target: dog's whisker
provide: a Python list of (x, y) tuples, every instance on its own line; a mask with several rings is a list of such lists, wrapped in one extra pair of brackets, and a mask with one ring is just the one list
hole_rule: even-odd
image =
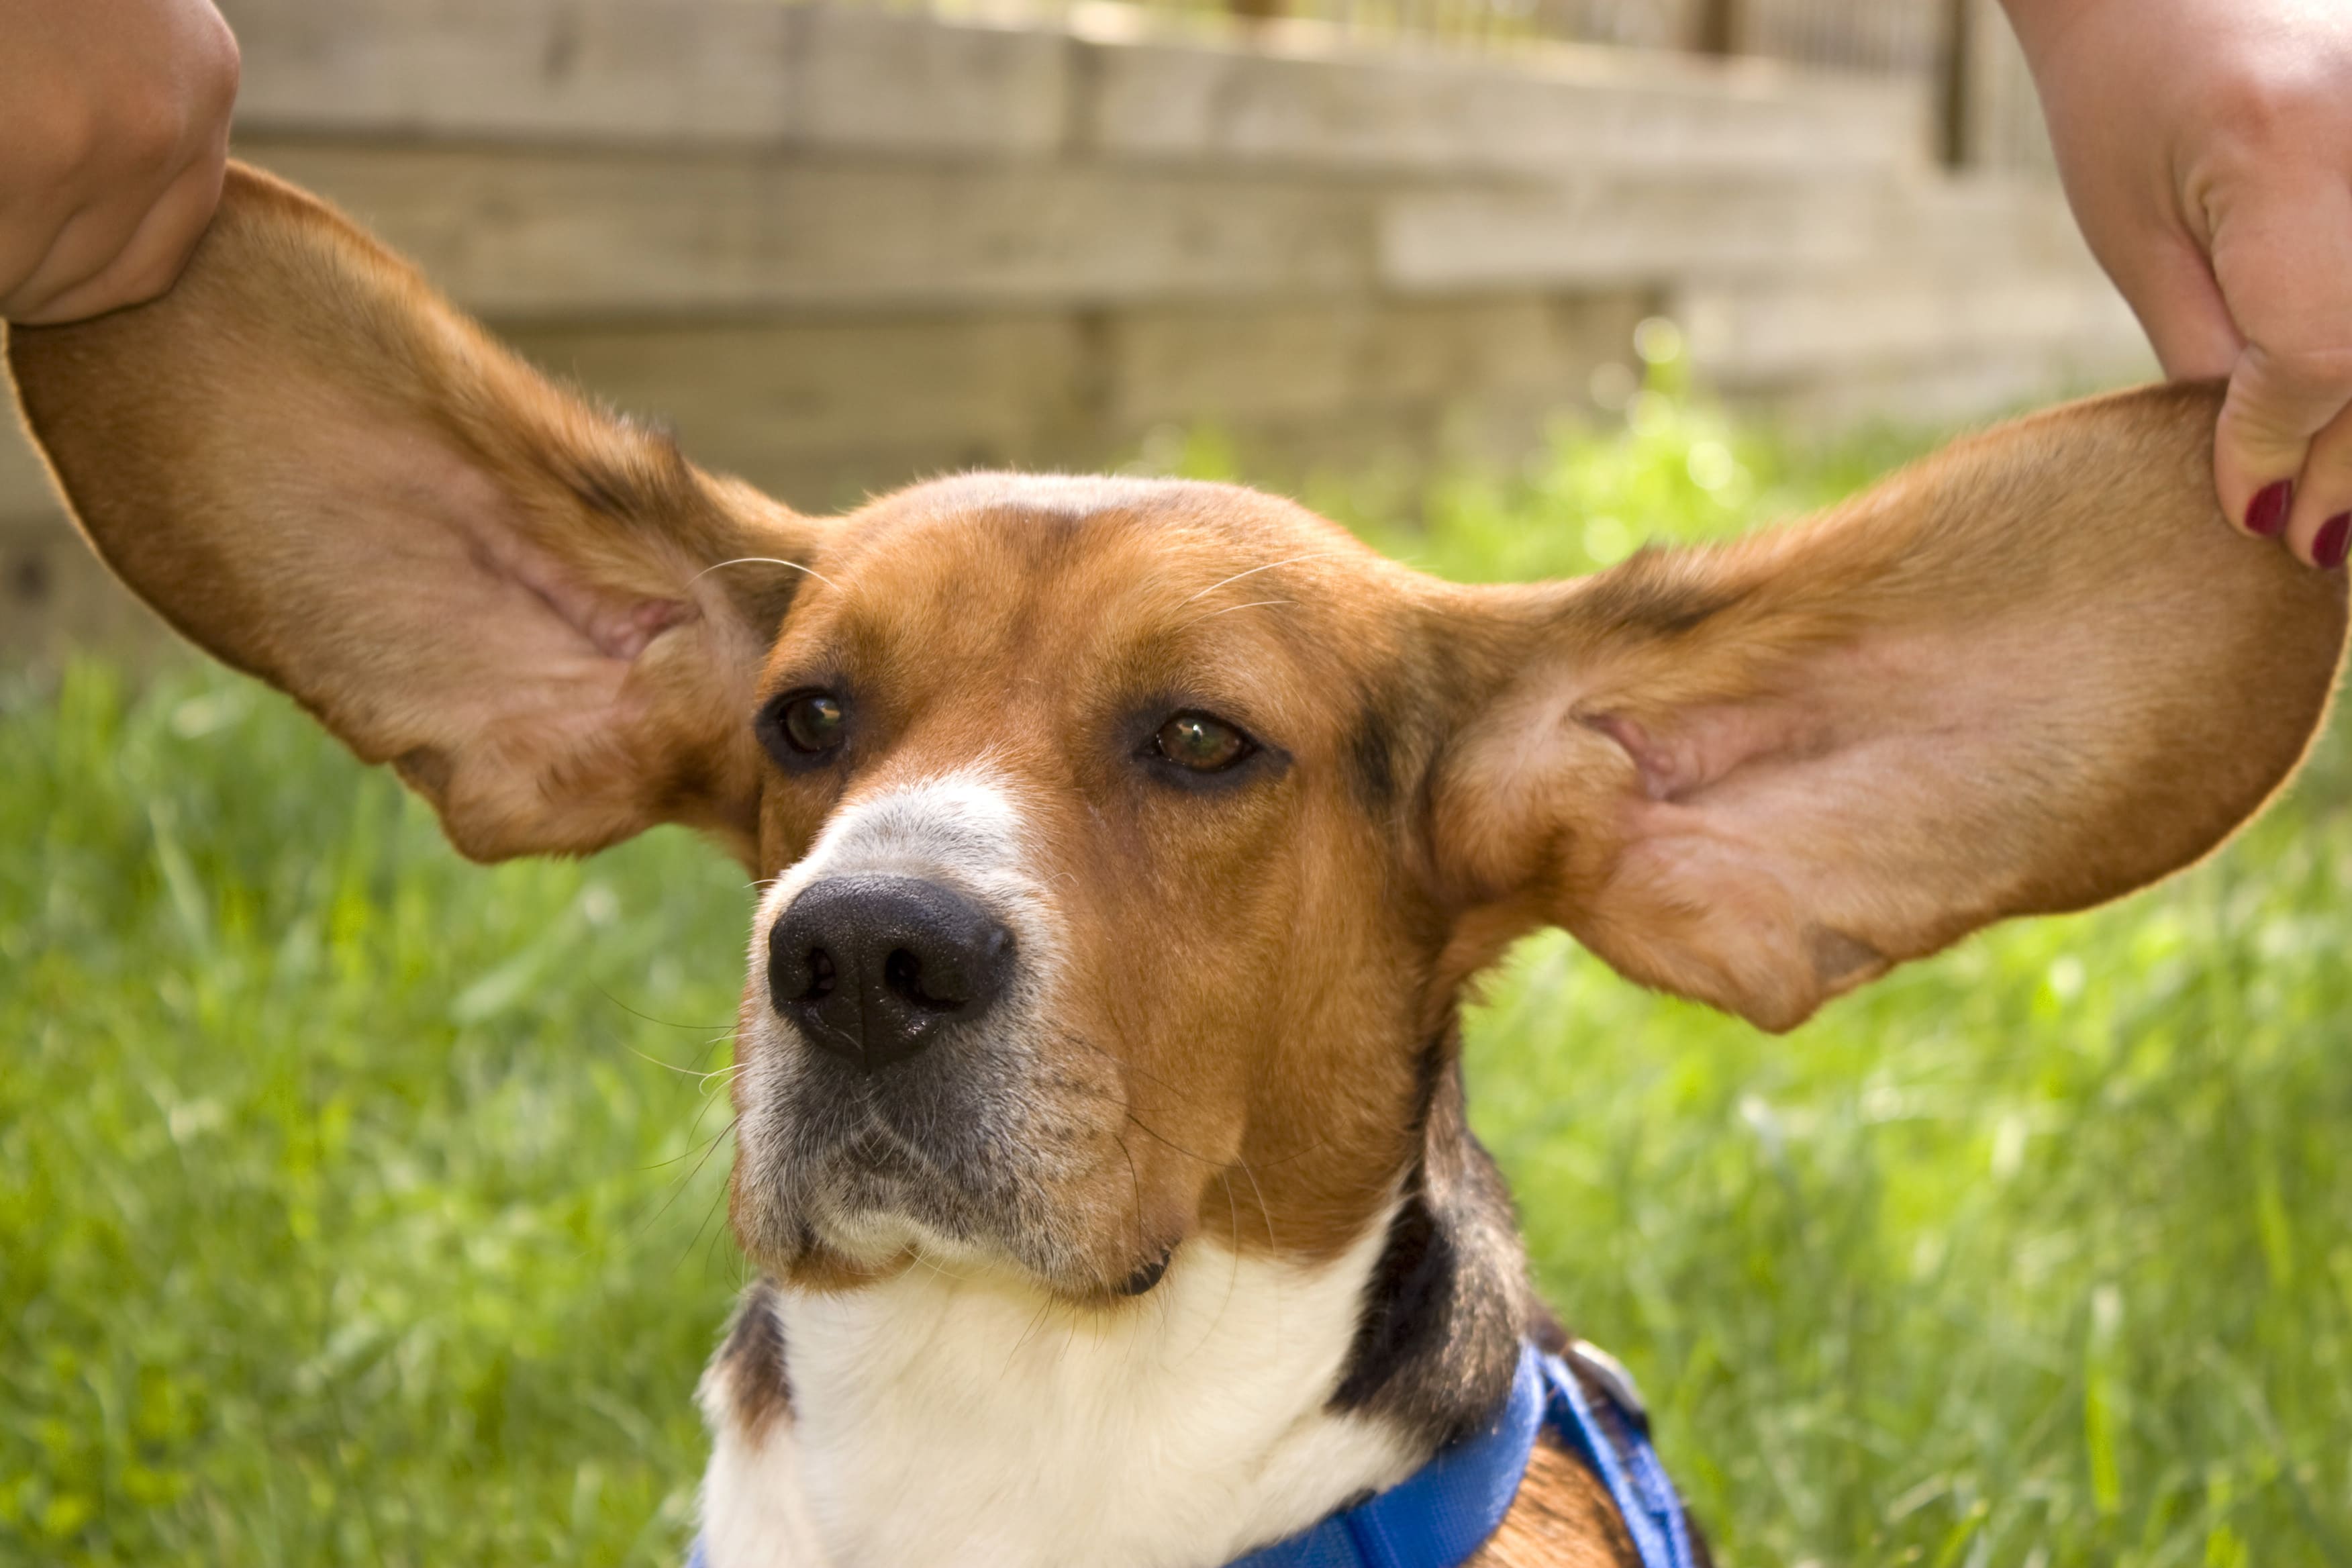
[(797, 563), (772, 557), (750, 556), (736, 558), (711, 563), (688, 580), (689, 584), (699, 581), (701, 577), (726, 567), (756, 563), (780, 566), (802, 573), (839, 590), (839, 585), (828, 577), (812, 568)]
[(1298, 601), (1286, 599), (1255, 601), (1227, 606), (1203, 614), (1183, 623), (1182, 627), (1196, 625), (1207, 619), (1251, 608), (1285, 606), (1295, 607)]
[(670, 1063), (630, 1046), (625, 1049), (639, 1059), (662, 1070), (682, 1077), (696, 1079), (706, 1090), (715, 1079), (723, 1083), (743, 1069), (745, 1063), (730, 1062), (719, 1068), (706, 1069)]
[(644, 1012), (621, 1000), (600, 986), (594, 986), (597, 994), (616, 1007), (636, 1018), (666, 1027), (700, 1032), (714, 1029), (720, 1029), (731, 1034), (734, 1026), (730, 1024), (690, 1024), (664, 1019)]
[[(688, 1252), (699, 1243), (705, 1231), (709, 1227), (712, 1217), (719, 1212), (726, 1201), (727, 1194), (723, 1186), (712, 1198), (688, 1243)], [(713, 1245), (717, 1245), (718, 1237), (713, 1235)]]
[(1308, 561), (1340, 555), (1347, 552), (1339, 550), (1326, 550), (1307, 552), (1268, 563), (1234, 574), (1210, 585), (1191, 595), (1180, 604), (1189, 604), (1207, 595), (1224, 586), (1267, 571)]

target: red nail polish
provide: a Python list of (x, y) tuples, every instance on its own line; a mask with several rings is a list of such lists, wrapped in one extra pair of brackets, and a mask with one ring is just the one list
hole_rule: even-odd
[(2265, 486), (2251, 500), (2245, 516), (2245, 527), (2252, 533), (2267, 538), (2275, 537), (2284, 531), (2293, 497), (2293, 482), (2287, 479), (2281, 479)]
[(2338, 513), (2323, 523), (2313, 542), (2313, 557), (2315, 565), (2323, 570), (2334, 570), (2343, 565), (2347, 560), (2347, 545), (2352, 545), (2352, 512)]

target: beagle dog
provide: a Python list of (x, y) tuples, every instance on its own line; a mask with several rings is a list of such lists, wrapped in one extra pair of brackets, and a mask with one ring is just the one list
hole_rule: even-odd
[(761, 879), (737, 1035), (731, 1226), (759, 1274), (701, 1389), (713, 1435), (698, 1552), (713, 1568), (1381, 1562), (1360, 1521), (1503, 1432), (1536, 1359), (1553, 1369), (1539, 1404), (1594, 1406), (1584, 1436), (1549, 1415), (1512, 1441), (1447, 1563), (1628, 1564), (1684, 1526), (1668, 1493), (1637, 1521), (1640, 1417), (1596, 1357), (1576, 1357), (1531, 1290), (1507, 1193), (1465, 1121), (1457, 1022), (1465, 986), (1522, 932), (1557, 923), (1628, 977), (1785, 1031), (1833, 997), (1997, 920), (2109, 900), (2205, 856), (2283, 786), (2323, 720), (2346, 637), (2346, 588), (2221, 521), (2209, 476), (2215, 387), (2145, 389), (2067, 406), (1965, 441), (1821, 517), (1717, 548), (1648, 552), (1583, 581), (1464, 587), (1398, 566), (1289, 501), (1222, 484), (973, 473), (914, 486), (835, 520), (802, 516), (548, 384), (321, 203), (241, 168), (192, 267), (169, 296), (87, 323), (14, 331), (7, 352), (23, 412), (89, 542), (130, 586), (200, 647), (289, 692), (365, 760), (392, 763), (473, 858), (587, 854), (665, 821), (704, 832)]

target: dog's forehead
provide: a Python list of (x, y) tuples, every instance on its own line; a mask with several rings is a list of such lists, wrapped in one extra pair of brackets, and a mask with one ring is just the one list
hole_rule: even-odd
[[(935, 652), (1011, 639), (1037, 656), (1106, 638), (1130, 644), (1160, 638), (1329, 648), (1353, 624), (1379, 615), (1392, 566), (1337, 526), (1283, 499), (1230, 485), (1180, 480), (978, 474), (929, 482), (883, 499), (843, 521), (813, 565), (804, 600), (784, 640), (825, 637), (918, 644)], [(1205, 622), (1249, 608), (1281, 612), (1212, 626)]]
[(1116, 562), (1173, 584), (1186, 573), (1264, 565), (1276, 556), (1314, 550), (1334, 559), (1376, 558), (1344, 531), (1290, 501), (1244, 487), (1203, 481), (1105, 477), (984, 473), (956, 476), (909, 488), (875, 502), (850, 520), (842, 538), (845, 560), (862, 566), (926, 552), (972, 552), (1042, 571)]

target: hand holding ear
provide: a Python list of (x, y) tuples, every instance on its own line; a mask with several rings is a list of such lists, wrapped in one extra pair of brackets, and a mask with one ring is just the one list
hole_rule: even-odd
[(170, 288), (214, 211), (221, 188), (239, 61), (235, 38), (209, 0), (0, 0), (0, 319), (26, 322), (67, 321), (150, 300)]
[(2328, 569), (2342, 565), (2352, 544), (2352, 10), (2336, 0), (2004, 0), (2034, 70), (2071, 203), (2093, 250), (2136, 310), (2170, 376), (2229, 379), (2229, 394), (2217, 428), (2215, 481), (2226, 514), (2251, 532), (2284, 539), (2299, 558)]

